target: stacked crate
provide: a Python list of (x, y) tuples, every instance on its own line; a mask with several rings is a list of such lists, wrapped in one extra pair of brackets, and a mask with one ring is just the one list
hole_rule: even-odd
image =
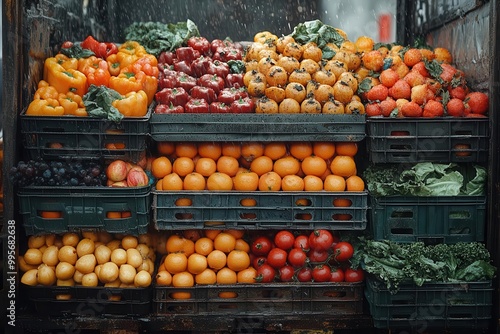
[[(285, 229), (290, 230), (301, 230), (324, 229), (340, 231), (365, 230), (367, 222), (367, 191), (360, 192), (252, 191), (162, 191), (153, 189), (153, 225), (160, 231), (173, 231), (178, 233), (190, 229), (232, 229), (262, 231)], [(304, 283), (291, 283), (273, 283), (197, 286), (187, 288), (154, 286), (153, 311), (158, 316), (181, 314), (191, 316), (252, 316), (309, 314), (324, 315), (344, 315), (363, 314), (363, 283)], [(153, 141), (174, 142), (186, 141), (199, 142), (242, 142), (343, 141), (359, 142), (365, 138), (365, 119), (363, 115), (255, 114), (196, 114), (153, 114), (151, 120), (151, 136)], [(347, 198), (352, 202), (350, 207), (335, 207), (332, 202), (337, 198)], [(176, 201), (181, 198), (189, 198), (190, 206), (176, 206)], [(189, 294), (189, 299), (172, 298), (177, 293)], [(231, 292), (235, 298), (221, 298), (221, 292)], [(244, 206), (242, 200), (252, 199), (256, 205)], [(337, 215), (345, 215), (349, 219), (336, 219)]]
[[(488, 142), (489, 134), (487, 118), (458, 118), (454, 117), (432, 118), (367, 118), (367, 146), (371, 164), (402, 164), (407, 167), (420, 162), (451, 163), (471, 163), (484, 164), (488, 158)], [(368, 276), (365, 293), (376, 328), (487, 328), (491, 317), (492, 295), (492, 281), (443, 283), (444, 282), (425, 283), (420, 287), (412, 283), (402, 283), (398, 292), (394, 295), (376, 276)], [(422, 242), (429, 244), (468, 242), (485, 242), (486, 204), (486, 196), (392, 196), (380, 197), (370, 196), (371, 211), (369, 222), (369, 229), (375, 240), (388, 240), (399, 243)], [(465, 148), (465, 152), (457, 147)]]

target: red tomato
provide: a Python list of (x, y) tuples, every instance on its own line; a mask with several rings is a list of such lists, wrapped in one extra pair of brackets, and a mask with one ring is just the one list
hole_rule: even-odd
[(336, 261), (341, 262), (349, 260), (353, 255), (354, 250), (353, 249), (352, 245), (348, 242), (344, 241), (341, 241), (335, 245), (333, 249), (334, 251), (334, 257)]
[(333, 237), (331, 233), (327, 230), (321, 229), (312, 232), (309, 236), (309, 243), (311, 248), (321, 250), (326, 250), (330, 249), (330, 248), (333, 243)]
[(280, 231), (275, 235), (274, 242), (276, 246), (284, 250), (288, 250), (292, 248), (294, 246), (295, 238), (293, 234), (289, 231), (284, 230)]
[(308, 252), (308, 257), (310, 261), (311, 262), (316, 263), (320, 263), (326, 261), (328, 258), (329, 254), (328, 252), (324, 250), (312, 249), (312, 250)]
[(282, 267), (286, 265), (287, 257), (287, 252), (284, 250), (280, 248), (274, 248), (272, 249), (271, 249), (267, 256), (267, 263), (276, 269)]
[(325, 265), (316, 265), (312, 271), (312, 277), (315, 282), (328, 282), (331, 278), (331, 270), (329, 266)]
[(297, 278), (299, 282), (310, 282), (312, 279), (312, 269), (308, 268), (309, 267), (305, 267), (301, 269), (300, 269), (298, 273), (297, 274)]
[(305, 264), (307, 259), (307, 255), (306, 254), (302, 249), (298, 248), (294, 248), (289, 252), (288, 257), (288, 263), (297, 268), (299, 267), (303, 267)]
[(295, 238), (294, 245), (293, 247), (296, 248), (302, 249), (307, 252), (310, 249), (309, 240), (308, 236), (304, 235), (300, 235)]
[(260, 236), (255, 239), (252, 243), (251, 248), (252, 253), (259, 256), (263, 256), (267, 255), (272, 248), (272, 243), (270, 239), (264, 236)]
[(269, 265), (269, 264), (265, 263), (260, 266), (257, 270), (257, 272), (256, 281), (262, 283), (269, 283), (273, 281), (276, 275), (276, 272), (274, 268)]
[(279, 278), (281, 282), (289, 282), (293, 280), (294, 273), (294, 269), (293, 267), (289, 265), (285, 265), (279, 269)]
[(267, 262), (267, 257), (265, 256), (254, 256), (254, 258), (252, 260), (252, 266), (257, 269), (261, 266)]
[(345, 270), (345, 281), (348, 282), (358, 282), (363, 281), (364, 277), (364, 271), (361, 269), (353, 270), (355, 269), (349, 268)]
[(340, 268), (336, 268), (338, 269), (332, 269), (331, 272), (330, 282), (343, 282), (345, 278), (345, 276), (344, 271)]

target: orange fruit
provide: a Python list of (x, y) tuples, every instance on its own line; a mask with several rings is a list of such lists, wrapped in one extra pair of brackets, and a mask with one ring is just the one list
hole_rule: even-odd
[(254, 191), (258, 189), (259, 180), (259, 176), (257, 173), (253, 172), (240, 172), (242, 173), (237, 173), (233, 178), (233, 185), (235, 190), (244, 191)]
[(307, 157), (303, 159), (301, 165), (301, 169), (305, 175), (314, 175), (320, 177), (324, 174), (328, 167), (326, 162), (323, 158), (316, 156), (312, 155)]
[(226, 266), (227, 258), (226, 254), (224, 252), (214, 249), (207, 257), (207, 261), (209, 268), (211, 268), (217, 270), (224, 268)]
[(221, 156), (217, 161), (216, 167), (218, 172), (224, 173), (230, 176), (230, 177), (235, 176), (239, 169), (239, 163), (237, 159), (233, 157), (229, 156)]
[(342, 155), (354, 157), (356, 154), (358, 150), (357, 143), (355, 142), (338, 142), (335, 144), (336, 154), (338, 155)]
[(365, 190), (365, 186), (364, 182), (360, 177), (356, 175), (352, 175), (346, 179), (346, 185), (347, 191), (363, 191)]
[[(62, 218), (62, 212), (60, 211), (41, 211), (40, 214), (41, 217), (47, 219), (53, 219)], [(120, 213), (120, 217), (116, 217), (119, 218), (121, 218), (121, 214)]]
[(178, 198), (177, 200), (176, 198), (175, 205), (178, 206), (192, 206), (192, 199), (188, 198)]
[(183, 184), (183, 189), (186, 190), (204, 190), (206, 186), (206, 181), (204, 177), (204, 176), (199, 173), (195, 172), (193, 172), (188, 174), (184, 177)]
[(223, 231), (224, 232), (233, 235), (236, 239), (240, 239), (244, 237), (245, 231), (243, 230), (232, 229), (228, 229)]
[(272, 159), (272, 160), (276, 160), (286, 155), (287, 151), (286, 143), (282, 142), (269, 142), (265, 144), (264, 149), (264, 155)]
[(234, 142), (223, 142), (221, 148), (221, 154), (224, 156), (229, 156), (238, 159), (241, 157), (241, 147), (240, 143)]
[(196, 275), (202, 272), (206, 269), (208, 265), (206, 257), (200, 254), (194, 253), (189, 256), (189, 257), (187, 261), (187, 270), (191, 273)]
[(348, 207), (352, 205), (352, 201), (350, 199), (342, 198), (337, 198), (333, 200), (333, 205), (336, 207)]
[[(172, 285), (175, 287), (193, 287), (194, 285), (194, 278), (192, 274), (186, 271), (185, 271), (173, 275), (172, 280)], [(175, 292), (169, 295), (175, 299), (187, 299), (191, 298), (191, 293), (189, 292)]]
[(277, 173), (280, 177), (283, 177), (287, 175), (293, 175), (297, 174), (300, 170), (300, 161), (296, 158), (292, 156), (286, 156), (284, 157), (279, 159), (275, 161), (273, 167), (273, 171)]
[(334, 156), (336, 151), (336, 147), (334, 142), (328, 142), (322, 141), (320, 142), (314, 142), (313, 145), (313, 153), (314, 155), (324, 159), (324, 160), (328, 160)]
[[(107, 212), (106, 213), (106, 218), (111, 219), (115, 219), (122, 218), (121, 216), (121, 212), (117, 211), (109, 211)], [(43, 216), (45, 212), (45, 216), (48, 211), (43, 211), (42, 213), (42, 217), (45, 218), (49, 218)]]
[(207, 237), (203, 237), (195, 241), (195, 252), (201, 255), (207, 256), (213, 249), (213, 240)]
[(331, 170), (334, 175), (340, 175), (338, 176), (348, 177), (356, 174), (356, 165), (353, 158), (351, 156), (337, 155), (332, 161), (330, 167)]
[(261, 191), (279, 191), (281, 188), (281, 176), (277, 173), (273, 171), (267, 173), (260, 176), (259, 180), (258, 189)]
[(258, 177), (264, 174), (273, 170), (273, 159), (265, 155), (260, 156), (254, 159), (253, 160), (250, 165), (250, 170), (253, 172), (257, 173)]
[(162, 186), (163, 180), (164, 179), (159, 179), (156, 183), (155, 188), (160, 191), (163, 190), (163, 184)]
[(183, 181), (180, 176), (176, 173), (172, 173), (167, 175), (162, 179), (162, 190), (172, 190), (174, 191), (179, 190), (183, 190)]
[(264, 144), (260, 142), (245, 142), (241, 144), (241, 155), (246, 161), (250, 162), (254, 160), (256, 158), (263, 155), (264, 153)]
[(177, 158), (182, 157), (194, 158), (198, 153), (197, 144), (194, 142), (180, 142), (175, 144), (175, 153), (177, 157)]
[(164, 141), (160, 141), (158, 142), (157, 143), (157, 150), (160, 155), (167, 156), (172, 155), (174, 152), (175, 154), (175, 143), (173, 142)]
[(172, 167), (173, 172), (178, 174), (180, 177), (184, 177), (190, 173), (194, 172), (195, 165), (193, 160), (189, 157), (179, 157), (174, 160)]
[(237, 275), (235, 271), (227, 267), (224, 267), (217, 272), (217, 284), (236, 284), (237, 282)]
[(219, 230), (209, 229), (205, 229), (204, 232), (205, 236), (213, 241), (217, 235), (221, 233), (223, 231)]
[(245, 198), (241, 200), (240, 203), (242, 206), (249, 207), (256, 206), (257, 201), (253, 198)]
[(183, 253), (177, 252), (179, 253), (172, 253), (168, 254), (165, 258), (164, 263), (166, 269), (169, 273), (174, 274), (182, 272), (186, 270), (188, 265), (188, 260), (187, 256)]
[[(195, 242), (199, 239), (201, 238), (201, 231), (196, 229), (187, 229), (182, 232), (183, 237), (192, 241)], [(190, 202), (190, 199), (186, 199), (189, 200)]]
[(228, 233), (224, 232), (221, 232), (215, 237), (214, 242), (214, 249), (222, 251), (225, 253), (228, 253), (235, 249), (236, 242), (236, 238), (232, 235)]
[(470, 144), (459, 144), (461, 143), (454, 145), (455, 152), (455, 156), (459, 157), (470, 156), (471, 154), (470, 150), (469, 152), (468, 150), (472, 149), (471, 148)]
[(307, 157), (313, 154), (313, 146), (311, 142), (291, 142), (289, 146), (289, 151), (292, 156), (300, 160), (302, 160)]
[(171, 285), (172, 281), (172, 276), (168, 271), (164, 270), (161, 271), (159, 270), (156, 276), (156, 283), (160, 286), (167, 286)]
[(328, 191), (332, 191), (336, 192), (345, 191), (346, 187), (346, 182), (343, 176), (335, 175), (331, 174), (326, 177), (324, 181), (324, 190)]
[(250, 258), (248, 253), (242, 250), (232, 250), (227, 256), (227, 267), (232, 270), (236, 272), (243, 270), (249, 267), (250, 265)]
[(319, 177), (312, 175), (308, 175), (304, 177), (304, 190), (307, 191), (322, 191), (324, 187), (323, 182), (323, 180)]
[(154, 177), (158, 179), (162, 178), (172, 172), (172, 164), (170, 160), (166, 157), (164, 155), (153, 160), (151, 167), (151, 171)]
[(205, 285), (211, 285), (216, 283), (216, 274), (212, 269), (208, 268), (205, 269), (205, 270), (195, 276), (195, 280), (196, 284)]
[(249, 253), (250, 251), (250, 246), (245, 240), (240, 238), (241, 239), (236, 239), (235, 248), (235, 250), (238, 250), (243, 251)]
[(215, 172), (207, 178), (206, 185), (208, 190), (223, 191), (228, 191), (233, 189), (233, 182), (232, 178), (228, 175), (224, 173), (219, 172)]
[(167, 253), (172, 253), (181, 252), (184, 250), (185, 244), (187, 239), (182, 236), (175, 234), (171, 234), (173, 235), (169, 236), (165, 244), (166, 249)]
[(282, 178), (281, 189), (284, 191), (303, 191), (305, 186), (304, 181), (300, 176), (296, 175), (287, 175)]
[(237, 273), (237, 283), (250, 284), (252, 284), (256, 282), (255, 278), (257, 277), (257, 271), (254, 267), (249, 267)]
[(216, 163), (212, 158), (204, 157), (200, 157), (196, 162), (194, 171), (199, 173), (204, 176), (207, 177), (216, 172), (217, 167)]
[(197, 146), (198, 150), (198, 153), (201, 157), (210, 158), (216, 161), (222, 154), (222, 148), (220, 143), (216, 142), (199, 142)]

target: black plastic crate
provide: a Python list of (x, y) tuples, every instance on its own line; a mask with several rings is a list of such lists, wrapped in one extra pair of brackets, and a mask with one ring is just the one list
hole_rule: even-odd
[(385, 284), (370, 275), (366, 280), (365, 295), (376, 328), (410, 328), (421, 333), (430, 328), (438, 328), (442, 329), (451, 328), (487, 328), (491, 319), (493, 286), (492, 281), (476, 282), (464, 282), (448, 283), (442, 282), (426, 283), (419, 287), (412, 283), (402, 283), (397, 293), (393, 294), (386, 288)]
[(28, 159), (35, 159), (40, 157), (47, 160), (56, 159), (73, 159), (77, 157), (81, 159), (119, 159), (137, 162), (145, 153), (149, 131), (149, 120), (152, 112), (150, 109), (145, 117), (126, 117), (119, 123), (100, 118), (68, 116), (27, 116), (24, 112), (20, 115), (21, 131), (25, 154)]
[(157, 114), (153, 113), (150, 120), (151, 128), (151, 138), (157, 141), (276, 141), (284, 140), (307, 141), (360, 141), (365, 138), (365, 115), (297, 114)]
[[(125, 288), (95, 287), (73, 286), (31, 286), (21, 285), (30, 301), (34, 306), (36, 311), (39, 315), (43, 315), (59, 317), (74, 316), (96, 316), (111, 315), (125, 318), (129, 317), (146, 315), (151, 313), (152, 287), (142, 288), (137, 288), (133, 287)], [(60, 295), (72, 296), (66, 300), (58, 299)]]
[[(308, 229), (323, 228), (341, 230), (365, 230), (367, 222), (368, 198), (367, 192), (286, 192), (282, 191), (270, 192), (241, 192), (233, 191), (225, 192), (203, 191), (199, 192), (191, 191), (184, 191), (174, 192), (153, 190), (153, 220), (157, 230), (174, 230), (206, 227), (255, 229), (266, 228)], [(347, 199), (351, 205), (346, 207), (336, 207), (333, 202), (337, 199)], [(176, 201), (180, 199), (190, 199), (191, 206), (176, 206)]]
[(367, 119), (367, 143), (370, 161), (374, 163), (399, 163), (426, 162), (484, 162), (488, 160), (489, 146), (489, 118), (459, 118), (455, 117), (433, 118), (382, 118), (372, 117)]
[[(288, 283), (220, 285), (198, 286), (190, 288), (154, 287), (153, 312), (158, 315), (170, 314), (213, 315), (264, 315), (268, 314), (277, 315), (314, 314), (344, 315), (363, 314), (363, 291), (364, 283), (358, 283)], [(188, 299), (177, 299), (176, 293), (187, 294)], [(224, 298), (229, 293), (231, 298)]]
[(484, 241), (484, 234), (486, 219), (486, 196), (448, 196), (414, 197), (397, 196), (379, 197), (370, 196), (371, 211), (369, 228), (376, 240), (386, 239), (397, 242), (412, 242), (421, 241), (432, 244), (439, 243), (454, 243), (461, 242)]
[[(151, 199), (150, 186), (142, 187), (117, 188), (109, 187), (33, 187), (21, 188), (18, 193), (20, 213), (22, 217), (26, 234), (31, 235), (50, 233), (78, 232), (84, 230), (98, 231), (102, 230), (112, 233), (124, 233), (138, 235), (147, 232), (150, 216)], [(61, 213), (61, 218), (42, 218), (42, 212)], [(124, 213), (125, 218), (108, 218), (108, 212), (117, 213)]]

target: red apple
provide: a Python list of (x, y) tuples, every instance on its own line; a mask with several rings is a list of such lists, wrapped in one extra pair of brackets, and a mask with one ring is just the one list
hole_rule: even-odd
[(137, 166), (135, 167), (134, 167), (128, 172), (127, 177), (127, 185), (130, 187), (140, 187), (148, 185), (149, 181), (149, 179), (147, 175), (141, 167)]
[(127, 176), (128, 168), (127, 163), (121, 160), (115, 160), (109, 164), (106, 170), (106, 175), (109, 181), (117, 182), (125, 180)]

